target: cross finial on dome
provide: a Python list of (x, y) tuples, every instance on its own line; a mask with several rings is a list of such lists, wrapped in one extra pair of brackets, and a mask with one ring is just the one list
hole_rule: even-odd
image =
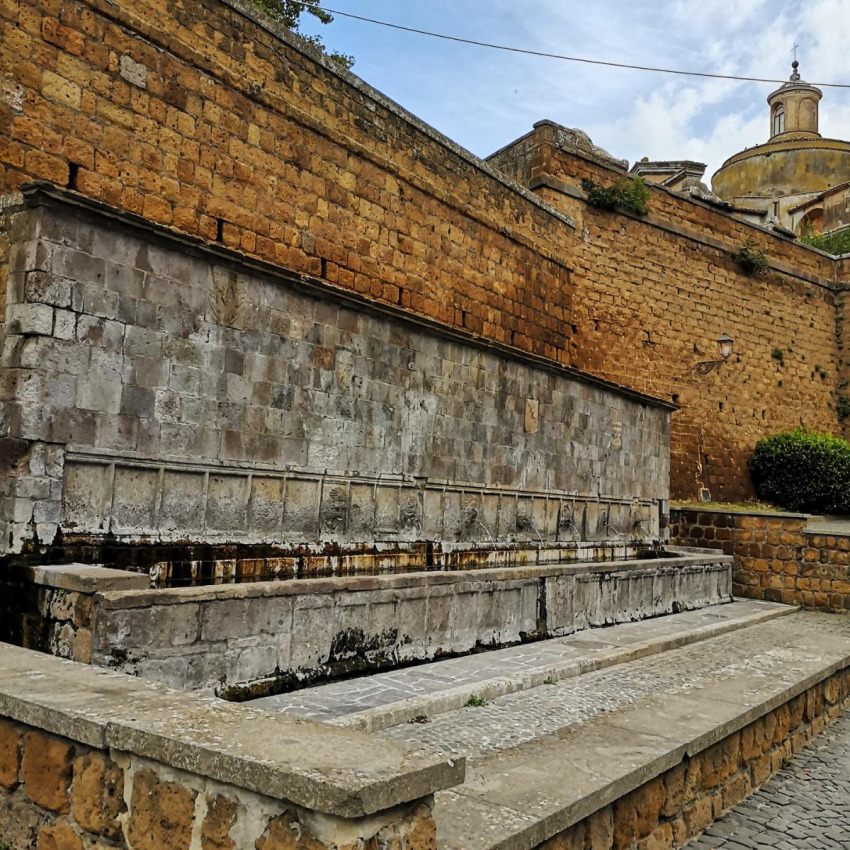
[(794, 60), (792, 63), (792, 74), (790, 78), (791, 81), (798, 81), (801, 79), (798, 70), (799, 66), (799, 62), (797, 58), (797, 52), (800, 46), (796, 41), (793, 47)]

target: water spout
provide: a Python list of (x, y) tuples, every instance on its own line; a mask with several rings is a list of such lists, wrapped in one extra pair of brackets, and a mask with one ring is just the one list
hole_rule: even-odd
[(477, 520), (477, 524), (484, 530), (487, 536), (488, 540), (490, 544), (495, 546), (496, 542), (493, 536), (485, 524), (481, 520)]
[(606, 520), (605, 528), (606, 532), (613, 532), (616, 536), (618, 542), (622, 542), (624, 538), (621, 532), (616, 529), (610, 522)]

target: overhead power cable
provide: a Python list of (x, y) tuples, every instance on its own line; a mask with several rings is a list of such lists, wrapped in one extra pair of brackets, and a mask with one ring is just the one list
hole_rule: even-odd
[[(787, 83), (788, 79), (765, 78), (674, 69), (616, 62), (572, 56), (528, 49), (470, 39), (393, 23), (306, 2), (304, 6), (315, 8), (343, 17), (392, 29), (452, 42), (519, 54), (606, 67), (702, 78), (748, 82), (779, 84)], [(823, 87), (850, 89), (850, 83), (817, 82), (808, 84)]]

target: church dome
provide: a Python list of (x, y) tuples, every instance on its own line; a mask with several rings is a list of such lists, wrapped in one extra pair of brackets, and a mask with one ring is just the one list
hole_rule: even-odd
[(744, 207), (767, 209), (767, 204), (780, 199), (803, 198), (823, 191), (850, 180), (850, 142), (823, 138), (819, 132), (819, 104), (823, 94), (819, 88), (802, 80), (798, 70), (799, 64), (795, 59), (791, 79), (769, 95), (770, 136), (768, 142), (745, 150), (727, 159), (711, 180), (713, 191), (723, 199)]

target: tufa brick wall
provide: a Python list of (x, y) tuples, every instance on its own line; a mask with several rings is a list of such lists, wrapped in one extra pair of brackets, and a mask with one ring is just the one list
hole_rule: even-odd
[(358, 830), (361, 837), (352, 840), (351, 835), (360, 824), (354, 822), (335, 839), (322, 829), (322, 840), (313, 835), (296, 807), (277, 804), (270, 798), (239, 788), (221, 785), (199, 776), (113, 750), (96, 749), (28, 725), (0, 718), (0, 845), (11, 850), (28, 850), (35, 847), (59, 850), (83, 850), (90, 847), (147, 849), (180, 848), (187, 850), (219, 850), (223, 848), (254, 847), (258, 850), (365, 850), (378, 846), (403, 846), (409, 850), (435, 850), (435, 824), (429, 807), (424, 804), (409, 806), (407, 811), (394, 811), (394, 819), (373, 817)]
[(807, 517), (799, 515), (731, 513), (693, 509), (672, 509), (671, 514), (671, 540), (676, 545), (716, 548), (735, 556), (733, 568), (734, 595), (796, 605), (829, 612), (850, 611), (850, 536), (830, 535), (807, 531)]
[(351, 76), (328, 70), (311, 50), (303, 52), (219, 0), (133, 0), (117, 5), (103, 1), (7, 0), (1, 5), (0, 70), (11, 94), (0, 109), (0, 192), (39, 178), (190, 233), (449, 324), (566, 363), (570, 307), (569, 271), (562, 261), (563, 243), (575, 239), (569, 226), (531, 195), (524, 195), (411, 120)]
[[(583, 369), (681, 403), (673, 434), (673, 495), (690, 496), (706, 485), (717, 499), (750, 494), (745, 461), (759, 435), (800, 424), (835, 430), (840, 364), (832, 290), (837, 264), (824, 255), (738, 221), (711, 206), (654, 188), (648, 220), (590, 210), (574, 190), (584, 175), (609, 183), (619, 174), (613, 161), (594, 158), (545, 121), (521, 143), (521, 158), (509, 149), (494, 160), (539, 193), (535, 198), (354, 79), (272, 26), (259, 26), (257, 14), (238, 0), (129, 0), (118, 5), (101, 0), (4, 0), (0, 5), (0, 72), (5, 78), (0, 113), (0, 191), (13, 191), (30, 179), (44, 179), (162, 223), (470, 332)], [(772, 257), (772, 274), (752, 279), (742, 274), (729, 256), (750, 236)], [(693, 363), (715, 357), (714, 338), (723, 330), (736, 337), (736, 361), (702, 379), (694, 377)], [(578, 235), (553, 205), (578, 218)]]
[[(579, 185), (584, 177), (608, 187), (624, 173), (610, 159), (576, 147), (574, 133), (544, 121), (532, 133), (497, 154), (491, 161), (530, 186), (574, 218), (580, 235), (573, 266), (572, 361), (577, 367), (651, 394), (676, 400), (683, 408), (673, 419), (671, 467), (674, 498), (692, 498), (700, 487), (708, 487), (714, 499), (738, 499), (752, 495), (746, 463), (757, 440), (766, 434), (799, 426), (841, 432), (836, 410), (844, 371), (833, 281), (848, 270), (827, 255), (730, 217), (724, 210), (650, 185), (649, 215), (642, 217), (599, 210), (586, 203)], [(767, 254), (772, 266), (766, 274), (747, 276), (731, 256), (750, 238)], [(696, 361), (717, 359), (716, 338), (724, 331), (736, 340), (732, 361), (705, 377), (694, 372)]]

